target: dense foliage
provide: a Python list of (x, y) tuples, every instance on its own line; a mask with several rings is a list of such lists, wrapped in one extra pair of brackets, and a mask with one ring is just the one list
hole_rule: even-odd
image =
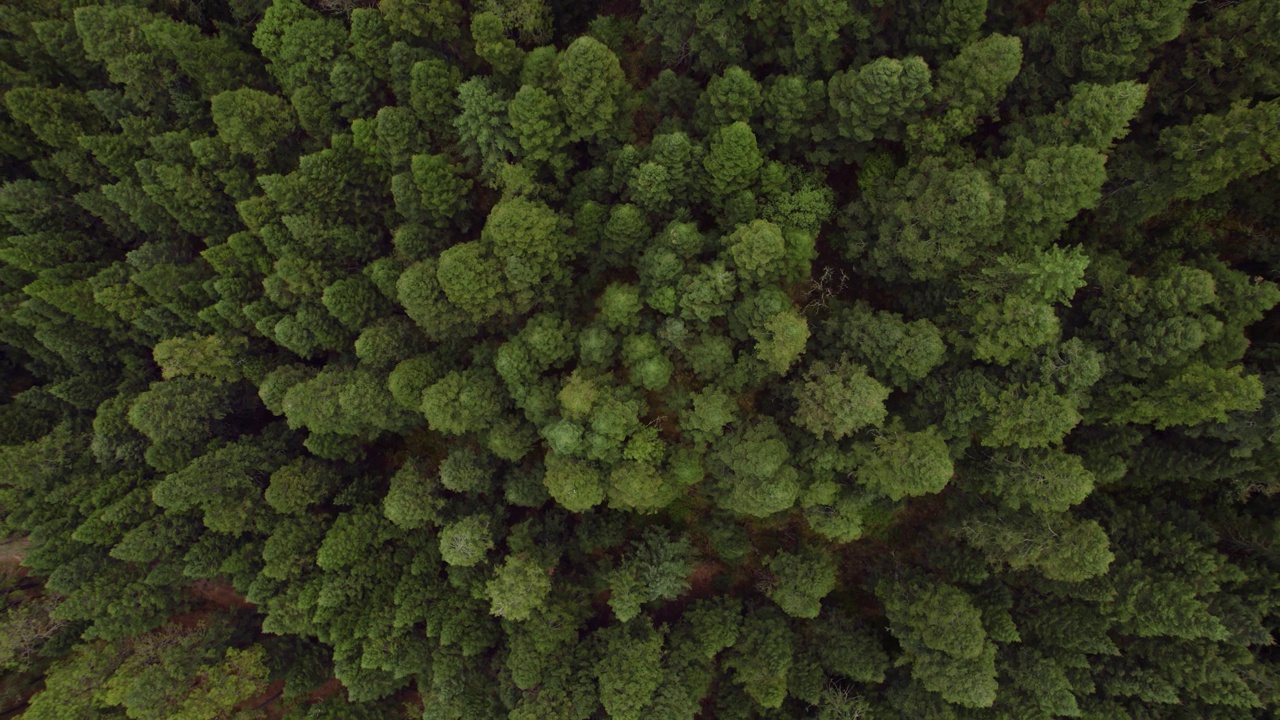
[(11, 577), (0, 627), (0, 711), (27, 705), (24, 718), (289, 718), (874, 720), (1241, 720), (1280, 712), (1280, 673), (1272, 637), (1280, 621), (1280, 368), (1280, 2), (1166, 0), (646, 0), (605, 3), (533, 0), (25, 0), (0, 6), (0, 536), (26, 536), (29, 578)]

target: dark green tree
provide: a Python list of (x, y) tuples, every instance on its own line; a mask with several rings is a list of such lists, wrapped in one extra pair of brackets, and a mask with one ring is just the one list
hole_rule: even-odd
[(629, 100), (630, 88), (617, 58), (608, 47), (588, 35), (571, 42), (560, 55), (558, 61), (559, 93), (570, 140), (575, 141), (614, 134), (614, 125)]
[(902, 60), (882, 57), (853, 70), (835, 73), (828, 83), (829, 104), (839, 118), (838, 128), (841, 136), (864, 142), (880, 137), (898, 140), (903, 125), (911, 123), (925, 107), (925, 100), (931, 91), (931, 74), (928, 65), (920, 57), (909, 57)]

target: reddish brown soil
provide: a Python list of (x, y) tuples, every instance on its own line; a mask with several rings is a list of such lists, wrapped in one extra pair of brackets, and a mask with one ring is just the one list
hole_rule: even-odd
[(332, 696), (344, 691), (344, 687), (340, 681), (335, 677), (331, 677), (327, 681), (311, 691), (308, 695), (308, 704), (314, 704), (323, 701)]
[(199, 580), (188, 588), (189, 592), (196, 598), (203, 600), (214, 607), (209, 609), (225, 608), (248, 609), (257, 607), (238, 594), (234, 587), (228, 583), (218, 583), (208, 580)]
[[(25, 557), (29, 542), (26, 537), (4, 540), (0, 546), (0, 587), (6, 587), (12, 589), (26, 588), (30, 584), (23, 581), (29, 574), (28, 568), (21, 564)], [(35, 583), (27, 590), (31, 595), (39, 594), (40, 583)], [(0, 598), (4, 593), (0, 592)]]
[(1016, 2), (1005, 2), (999, 3), (1002, 7), (998, 8), (994, 7), (990, 9), (993, 16), (1004, 17), (1017, 17), (1015, 27), (1024, 27), (1044, 20), (1047, 11), (1057, 0), (1020, 0)]
[(276, 680), (266, 687), (261, 694), (237, 705), (235, 709), (240, 711), (253, 710), (258, 710), (263, 713), (263, 717), (274, 719), (281, 717), (283, 713), (282, 703), (279, 702), (279, 695), (283, 692), (284, 680)]
[(259, 710), (262, 720), (278, 720), (294, 707), (311, 705), (321, 702), (334, 695), (343, 692), (343, 685), (336, 677), (332, 677), (312, 690), (304, 697), (286, 704), (281, 697), (284, 685), (284, 680), (277, 680), (270, 685), (259, 695), (251, 700), (241, 704), (238, 709)]
[(5, 565), (16, 566), (20, 565), (25, 558), (29, 543), (29, 538), (25, 537), (18, 537), (0, 541), (0, 565)]
[(599, 8), (599, 14), (622, 18), (627, 18), (638, 19), (642, 13), (643, 9), (637, 0), (606, 0)]
[(191, 628), (206, 622), (210, 615), (227, 609), (238, 610), (253, 609), (257, 607), (239, 595), (229, 583), (220, 583), (207, 580), (200, 580), (186, 588), (187, 593), (200, 602), (198, 606), (186, 612), (169, 617), (168, 624)]
[(420, 692), (412, 686), (401, 691), (395, 696), (397, 700), (396, 707), (403, 708), (405, 714), (397, 716), (408, 719), (421, 717), (424, 704)]
[(695, 597), (708, 597), (712, 595), (712, 583), (716, 575), (724, 570), (724, 566), (718, 563), (703, 563), (696, 566), (688, 578), (691, 587), (689, 594)]

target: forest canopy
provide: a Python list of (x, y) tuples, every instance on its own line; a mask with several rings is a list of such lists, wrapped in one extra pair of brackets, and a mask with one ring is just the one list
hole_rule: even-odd
[(1279, 713), (1280, 507), (1280, 4), (1272, 0), (903, 0), (25, 0), (0, 6), (0, 582), (0, 715), (39, 719), (771, 720), (1263, 720)]

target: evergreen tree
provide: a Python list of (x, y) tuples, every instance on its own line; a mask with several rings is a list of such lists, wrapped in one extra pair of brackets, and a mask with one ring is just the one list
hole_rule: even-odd
[(36, 718), (650, 718), (655, 720), (825, 718), (1265, 720), (1280, 708), (1270, 634), (1276, 625), (1277, 345), (1276, 159), (1280, 156), (1280, 6), (1267, 0), (990, 3), (985, 0), (641, 2), (637, 7), (528, 0), (118, 2), (32, 0), (0, 7), (0, 587), (0, 713)]

